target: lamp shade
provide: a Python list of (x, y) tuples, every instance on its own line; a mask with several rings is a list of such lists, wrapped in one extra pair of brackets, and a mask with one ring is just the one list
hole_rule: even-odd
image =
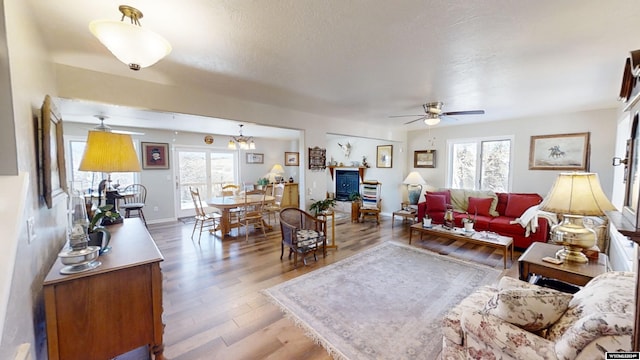
[(417, 171), (413, 171), (408, 174), (406, 178), (404, 179), (403, 184), (416, 184), (423, 185), (427, 183)]
[(271, 168), (270, 173), (271, 173), (279, 175), (284, 173), (284, 169), (283, 169), (282, 165), (278, 164), (276, 164)]
[(137, 154), (136, 154), (131, 136), (127, 134), (122, 134), (100, 131), (89, 131), (85, 149), (79, 168), (80, 171), (89, 171), (110, 173), (115, 172), (140, 172), (141, 169)]
[(171, 45), (162, 37), (154, 32), (133, 24), (114, 20), (97, 20), (90, 23), (89, 29), (110, 52), (119, 60), (127, 65), (134, 70), (151, 66), (167, 55), (171, 52)]
[(438, 116), (434, 117), (428, 117), (424, 119), (424, 123), (427, 125), (431, 126), (436, 125), (440, 122), (440, 117)]
[(601, 187), (597, 174), (593, 173), (579, 173), (560, 173), (548, 195), (540, 205), (540, 210), (560, 214), (590, 216), (600, 216), (605, 215), (605, 211), (616, 210), (615, 206), (608, 200)]

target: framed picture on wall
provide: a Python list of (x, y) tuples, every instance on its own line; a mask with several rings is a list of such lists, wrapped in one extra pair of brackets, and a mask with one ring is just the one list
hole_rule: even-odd
[(414, 168), (435, 168), (436, 162), (436, 150), (419, 150), (414, 152)]
[(285, 158), (284, 162), (285, 166), (299, 166), (299, 153), (297, 152), (285, 152)]
[(62, 120), (59, 112), (49, 95), (46, 95), (41, 110), (41, 136), (40, 143), (42, 155), (42, 184), (43, 194), (47, 208), (52, 208), (53, 204), (53, 199), (67, 191), (66, 183), (66, 172), (64, 150)]
[(309, 170), (324, 170), (326, 167), (326, 149), (317, 147), (308, 148), (309, 156)]
[(392, 157), (393, 145), (381, 145), (377, 146), (376, 167), (381, 168), (392, 168)]
[(264, 154), (260, 153), (247, 153), (246, 156), (246, 163), (249, 164), (263, 164), (264, 162)]
[(584, 133), (558, 134), (552, 135), (531, 136), (529, 166), (529, 170), (559, 170), (588, 171), (589, 139), (590, 135), (589, 131)]
[(161, 169), (169, 169), (169, 143), (163, 143), (141, 142), (142, 152), (142, 168), (146, 170)]

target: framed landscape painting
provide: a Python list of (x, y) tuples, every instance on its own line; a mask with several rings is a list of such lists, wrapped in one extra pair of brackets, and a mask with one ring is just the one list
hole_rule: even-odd
[(414, 168), (435, 168), (436, 162), (436, 150), (419, 150), (414, 152)]
[(531, 136), (529, 166), (529, 170), (559, 170), (588, 171), (589, 149), (589, 142), (590, 132), (583, 133), (560, 134), (552, 135)]

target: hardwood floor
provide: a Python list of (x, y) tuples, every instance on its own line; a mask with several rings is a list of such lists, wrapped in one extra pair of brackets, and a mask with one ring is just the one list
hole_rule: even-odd
[[(317, 263), (310, 257), (307, 267), (299, 263), (298, 268), (293, 268), (293, 260), (280, 259), (280, 234), (278, 225), (264, 237), (260, 231), (250, 233), (249, 242), (245, 241), (244, 233), (223, 239), (204, 231), (200, 244), (190, 239), (193, 224), (178, 222), (149, 225), (149, 230), (166, 260), (161, 264), (164, 280), (164, 321), (166, 325), (164, 333), (165, 353), (168, 359), (178, 360), (203, 359), (331, 359), (325, 350), (313, 342), (259, 292), (264, 289), (345, 258), (381, 242), (392, 240), (408, 244), (408, 223), (400, 225), (399, 219), (392, 229), (390, 217), (383, 217), (380, 225), (376, 226), (375, 222), (350, 223), (348, 216), (335, 222), (338, 250), (329, 250), (326, 259), (319, 255)], [(426, 238), (413, 244), (439, 253), (503, 269), (502, 251), (440, 238)], [(517, 277), (517, 252), (514, 256), (516, 265), (505, 271), (506, 275)]]

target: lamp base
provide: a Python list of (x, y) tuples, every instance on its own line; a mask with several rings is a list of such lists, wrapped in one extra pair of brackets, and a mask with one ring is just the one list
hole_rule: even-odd
[(564, 261), (580, 263), (588, 263), (588, 258), (582, 253), (580, 247), (576, 250), (569, 246), (565, 246), (564, 248), (557, 251), (556, 254), (556, 258), (564, 260)]
[(422, 190), (422, 186), (418, 184), (414, 185), (415, 184), (410, 184), (408, 187), (408, 196), (409, 204), (412, 205), (417, 205), (419, 201), (419, 198), (421, 194)]
[(556, 244), (564, 245), (564, 249), (562, 249), (556, 253), (556, 257), (567, 261), (579, 263), (588, 263), (588, 258), (580, 251), (593, 247), (596, 243), (597, 234), (593, 229), (585, 228), (583, 222), (583, 217), (575, 215), (563, 215), (563, 221), (551, 229), (553, 239)]

